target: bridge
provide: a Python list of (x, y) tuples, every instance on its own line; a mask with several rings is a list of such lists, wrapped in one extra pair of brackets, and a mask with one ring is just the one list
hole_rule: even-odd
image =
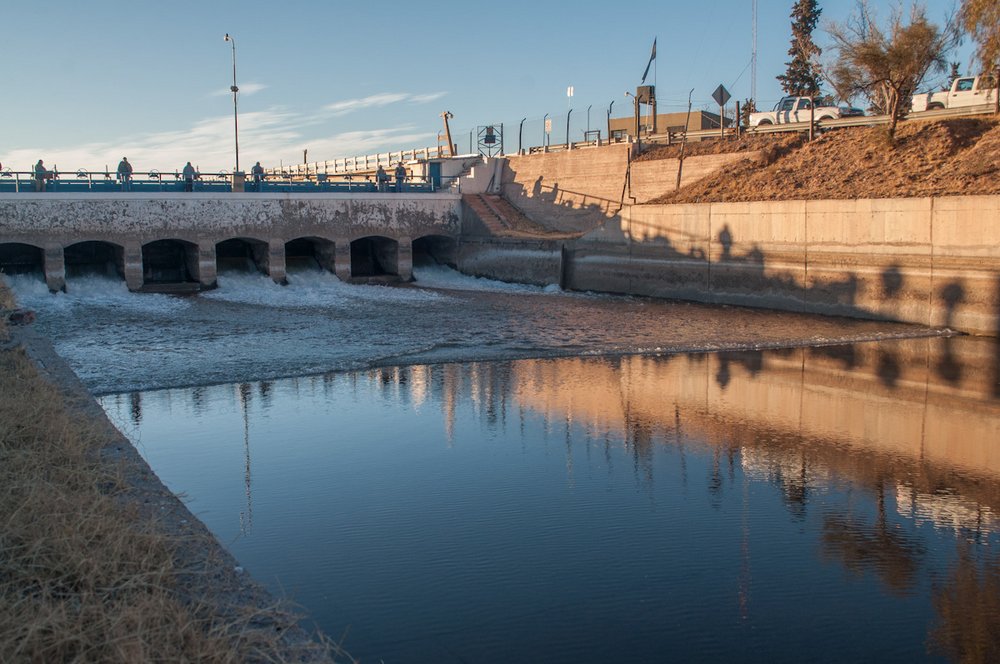
[(118, 192), (89, 189), (84, 192), (0, 193), (0, 271), (42, 273), (51, 291), (65, 290), (67, 275), (100, 273), (123, 278), (130, 290), (179, 292), (213, 288), (221, 269), (257, 270), (284, 284), (288, 267), (300, 265), (331, 271), (344, 281), (411, 280), (414, 257), (451, 265), (455, 264), (462, 217), (461, 195), (447, 192), (360, 192), (262, 193), (149, 191)]

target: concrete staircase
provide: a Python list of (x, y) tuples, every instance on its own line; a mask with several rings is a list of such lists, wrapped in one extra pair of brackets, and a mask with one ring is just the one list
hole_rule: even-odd
[(503, 237), (561, 238), (576, 235), (548, 229), (532, 221), (519, 210), (500, 195), (490, 194), (463, 194), (463, 201), (476, 215), (491, 235)]
[(479, 219), (491, 235), (505, 235), (509, 229), (509, 226), (503, 217), (492, 206), (487, 203), (485, 195), (481, 194), (462, 194), (463, 202)]

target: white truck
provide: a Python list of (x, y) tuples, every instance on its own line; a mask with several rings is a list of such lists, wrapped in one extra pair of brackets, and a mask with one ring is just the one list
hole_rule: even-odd
[(863, 114), (858, 109), (844, 108), (829, 104), (826, 100), (803, 97), (790, 96), (781, 98), (772, 111), (752, 113), (749, 116), (749, 123), (751, 127), (802, 122), (809, 122), (812, 117), (815, 121), (834, 119)]
[(952, 83), (951, 88), (947, 91), (922, 93), (913, 96), (911, 110), (913, 112), (982, 105), (986, 104), (995, 103), (997, 92), (997, 84), (992, 76), (958, 77)]

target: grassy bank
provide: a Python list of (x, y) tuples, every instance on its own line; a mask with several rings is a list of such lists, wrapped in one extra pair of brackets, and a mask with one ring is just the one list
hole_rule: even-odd
[[(330, 648), (285, 638), (298, 618), (274, 606), (262, 608), (258, 602), (234, 603), (230, 595), (212, 595), (216, 578), (208, 565), (191, 564), (191, 548), (206, 549), (210, 537), (192, 527), (178, 534), (154, 516), (168, 500), (137, 499), (130, 473), (141, 472), (124, 455), (108, 457), (109, 432), (105, 424), (79, 409), (79, 405), (45, 378), (23, 349), (7, 347), (0, 351), (0, 657), (4, 661), (98, 661), (102, 662), (189, 661), (231, 662), (328, 661)], [(0, 282), (0, 308), (13, 304)], [(9, 334), (0, 315), (0, 340)]]

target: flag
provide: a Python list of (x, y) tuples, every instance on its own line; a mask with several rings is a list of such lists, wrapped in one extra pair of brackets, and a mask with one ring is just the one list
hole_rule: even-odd
[(643, 75), (640, 83), (643, 85), (648, 75), (649, 69), (656, 57), (656, 39), (654, 36), (654, 42), (652, 48), (651, 54)]

